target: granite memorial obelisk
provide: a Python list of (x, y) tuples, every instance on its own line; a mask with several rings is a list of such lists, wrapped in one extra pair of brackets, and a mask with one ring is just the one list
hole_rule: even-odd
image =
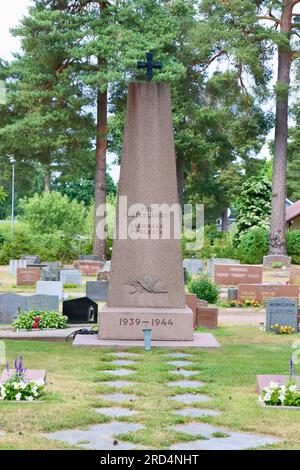
[[(113, 245), (111, 269), (107, 303), (100, 313), (99, 339), (143, 340), (143, 329), (152, 329), (152, 340), (193, 340), (193, 313), (186, 305), (183, 276), (181, 242), (178, 232), (178, 216), (173, 209), (179, 206), (178, 199), (171, 105), (171, 93), (169, 84), (151, 82), (153, 68), (160, 68), (159, 64), (152, 62), (152, 55), (147, 53), (147, 62), (138, 65), (147, 69), (148, 82), (143, 83), (131, 83), (129, 87), (118, 196), (116, 228), (116, 236)], [(169, 216), (170, 222), (169, 233), (165, 227)]]

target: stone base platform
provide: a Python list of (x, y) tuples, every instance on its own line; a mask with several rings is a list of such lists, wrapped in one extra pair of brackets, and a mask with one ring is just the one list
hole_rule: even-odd
[[(178, 349), (187, 349), (191, 348), (206, 349), (216, 349), (220, 348), (220, 345), (212, 334), (208, 333), (194, 333), (192, 341), (157, 341), (153, 340), (150, 345), (154, 348), (159, 347), (159, 348)], [(100, 339), (95, 335), (77, 335), (73, 342), (73, 347), (83, 347), (106, 348), (118, 348), (122, 349), (131, 348), (144, 348), (144, 341), (138, 340), (106, 340)]]
[(105, 340), (144, 340), (143, 329), (152, 329), (151, 336), (154, 341), (193, 341), (193, 335), (194, 331), (193, 322), (193, 311), (187, 307), (183, 308), (161, 308), (145, 307), (139, 308), (135, 307), (129, 308), (108, 307), (106, 304), (100, 312), (100, 321), (99, 338)]
[(61, 342), (65, 342), (67, 337), (71, 334), (80, 329), (85, 328), (90, 329), (92, 325), (91, 324), (85, 325), (82, 324), (78, 325), (73, 325), (67, 328), (63, 329), (36, 330), (26, 331), (14, 331), (10, 328), (11, 329), (0, 329), (0, 340), (9, 340), (32, 341), (42, 341)]
[[(26, 370), (25, 374), (24, 375), (25, 380), (29, 381), (42, 380), (46, 383), (46, 371), (44, 370)], [(0, 383), (4, 383), (15, 374), (15, 369), (10, 369), (8, 373), (6, 369), (3, 372), (0, 381)]]
[[(280, 385), (286, 385), (288, 382), (290, 377), (287, 375), (257, 375), (257, 389), (260, 394), (264, 388), (268, 387), (271, 381), (279, 384)], [(294, 378), (297, 384), (300, 385), (300, 378), (299, 376), (295, 376)]]

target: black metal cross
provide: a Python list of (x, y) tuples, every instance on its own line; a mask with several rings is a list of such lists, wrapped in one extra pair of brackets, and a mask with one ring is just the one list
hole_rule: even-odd
[(137, 64), (137, 68), (140, 69), (144, 69), (145, 67), (147, 74), (147, 80), (150, 81), (153, 79), (153, 69), (162, 69), (162, 65), (161, 62), (153, 62), (153, 54), (152, 52), (148, 52), (147, 54), (146, 52), (146, 62), (138, 61)]

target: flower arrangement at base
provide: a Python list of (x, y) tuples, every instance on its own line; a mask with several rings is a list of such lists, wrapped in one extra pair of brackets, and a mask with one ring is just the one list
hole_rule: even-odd
[(240, 301), (236, 300), (233, 300), (229, 301), (223, 301), (218, 304), (222, 307), (235, 308), (250, 308), (248, 307), (256, 308), (260, 308), (262, 307), (262, 303), (256, 300), (244, 300)]
[(64, 316), (60, 314), (55, 311), (30, 311), (26, 312), (20, 312), (17, 317), (17, 318), (12, 321), (12, 326), (13, 330), (26, 329), (26, 330), (57, 329), (62, 329), (66, 328), (68, 317)]
[(271, 331), (275, 332), (276, 334), (283, 335), (290, 335), (296, 333), (296, 329), (288, 325), (283, 326), (285, 325), (274, 324), (276, 325), (271, 325)]
[(275, 382), (270, 382), (269, 386), (263, 389), (261, 394), (259, 397), (259, 402), (269, 406), (285, 406), (300, 407), (300, 388), (294, 381), (290, 381), (287, 385), (281, 385)]
[[(35, 380), (26, 380), (25, 376), (26, 368), (23, 368), (23, 359), (21, 355), (19, 362), (16, 358), (14, 363), (15, 369), (14, 373), (10, 376), (8, 380), (2, 384), (0, 384), (0, 401), (34, 401), (40, 399), (44, 393), (45, 383), (43, 379)], [(7, 362), (7, 371), (9, 375), (9, 366)]]

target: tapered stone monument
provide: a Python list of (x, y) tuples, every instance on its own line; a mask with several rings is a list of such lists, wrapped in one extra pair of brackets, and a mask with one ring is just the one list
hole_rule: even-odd
[[(116, 236), (114, 241), (107, 303), (100, 313), (99, 339), (143, 340), (143, 329), (152, 329), (152, 340), (193, 341), (193, 313), (186, 305), (182, 269), (181, 241), (177, 234), (181, 225), (178, 221), (178, 199), (170, 88), (167, 83), (131, 83), (129, 88), (118, 197)], [(170, 232), (165, 231), (168, 218), (170, 214)]]

